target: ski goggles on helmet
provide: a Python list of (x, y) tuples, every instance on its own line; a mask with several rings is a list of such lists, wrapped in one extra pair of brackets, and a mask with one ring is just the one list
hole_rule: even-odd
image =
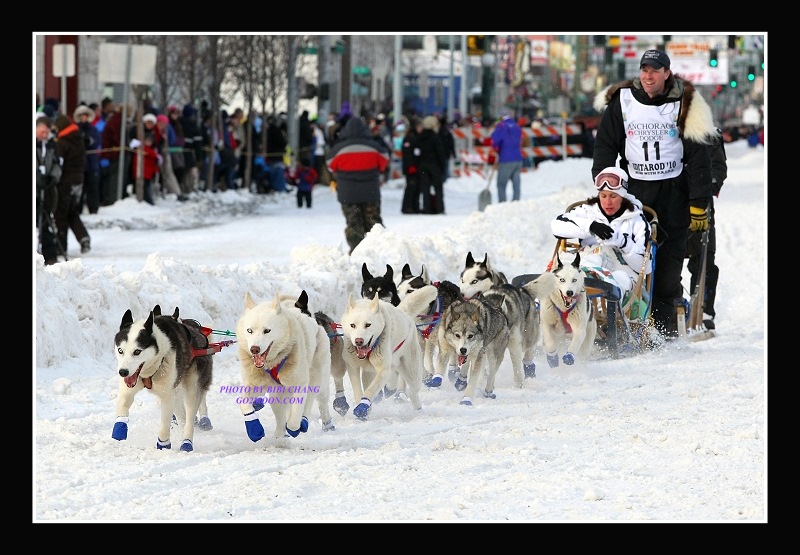
[(617, 174), (608, 172), (604, 172), (597, 175), (594, 182), (596, 189), (600, 192), (604, 187), (611, 191), (617, 191), (620, 189), (627, 190), (627, 181)]

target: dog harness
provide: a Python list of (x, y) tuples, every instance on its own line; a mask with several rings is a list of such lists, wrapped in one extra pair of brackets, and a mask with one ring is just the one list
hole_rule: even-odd
[(278, 374), (280, 370), (286, 361), (288, 356), (282, 359), (278, 364), (266, 371), (270, 375), (272, 379), (280, 385), (284, 385), (279, 380)]
[(561, 311), (557, 306), (553, 305), (553, 307), (559, 314), (560, 318), (565, 330), (565, 333), (570, 334), (572, 333), (572, 328), (568, 321), (568, 317), (571, 312), (577, 305), (578, 299), (576, 295), (573, 302), (569, 308), (565, 311)]
[[(366, 356), (367, 360), (368, 359), (371, 353), (379, 343), (381, 336), (378, 336), (378, 337), (370, 348)], [(395, 352), (401, 348), (405, 341), (406, 340), (403, 340), (396, 346), (392, 352), (394, 353)]]
[[(427, 339), (436, 325), (437, 325), (441, 318), (442, 299), (440, 295), (437, 296), (435, 307), (432, 306), (433, 313), (430, 312), (424, 315), (419, 315), (418, 318), (424, 318), (431, 317), (431, 320), (427, 323), (417, 324), (417, 327), (423, 327), (424, 329), (419, 330), (423, 338)], [(433, 284), (438, 286), (438, 283)]]

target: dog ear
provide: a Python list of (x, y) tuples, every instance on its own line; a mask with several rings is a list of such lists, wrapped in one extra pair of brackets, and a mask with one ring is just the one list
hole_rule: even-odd
[(473, 257), (471, 251), (469, 251), (466, 258), (466, 267), (470, 267), (476, 264)]
[(485, 253), (485, 256), (483, 262), (480, 263), (480, 264), (488, 269), (490, 265), (489, 266), (489, 262), (488, 253)]
[(364, 282), (373, 278), (372, 274), (369, 271), (366, 262), (362, 264), (362, 278)]
[(156, 316), (157, 317), (162, 315), (161, 309), (160, 305), (156, 304), (153, 309), (154, 316)]
[(249, 291), (247, 291), (245, 295), (244, 303), (247, 310), (252, 309), (255, 305), (256, 304), (253, 299)]
[(563, 268), (563, 264), (561, 261), (559, 254), (558, 253), (556, 254), (557, 268), (555, 269), (559, 270)]
[(375, 313), (378, 309), (379, 304), (380, 300), (380, 297), (378, 292), (376, 292), (370, 304), (370, 309)]
[(403, 267), (402, 269), (401, 276), (401, 280), (403, 281), (408, 279), (412, 277), (413, 275), (410, 270), (410, 266), (407, 262)]
[(426, 284), (430, 283), (430, 281), (428, 273), (426, 268), (424, 264), (423, 263), (421, 272), (421, 276), (423, 280)]
[(384, 278), (393, 281), (393, 269), (388, 263), (386, 266), (386, 273), (384, 274)]
[(144, 325), (144, 328), (148, 333), (152, 333), (153, 323), (154, 317), (154, 313), (155, 312), (151, 311)]
[(271, 307), (277, 314), (280, 314), (282, 309), (281, 304), (281, 296), (280, 294), (277, 290), (276, 292), (272, 302)]
[(178, 320), (179, 318), (179, 307), (176, 307), (172, 315), (173, 319)]
[(576, 252), (575, 257), (573, 261), (572, 265), (574, 268), (579, 269), (580, 267), (580, 253), (578, 252)]
[(350, 292), (348, 297), (348, 301), (347, 308), (352, 308), (354, 307), (354, 303), (353, 294), (354, 293)]
[(120, 328), (124, 327), (133, 323), (133, 319), (131, 310), (129, 308), (124, 314), (121, 321)]

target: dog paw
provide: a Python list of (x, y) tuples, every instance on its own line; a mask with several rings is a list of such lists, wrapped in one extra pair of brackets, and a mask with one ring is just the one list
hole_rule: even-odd
[(468, 381), (461, 378), (460, 374), (456, 379), (454, 383), (455, 390), (462, 391), (467, 387)]
[(350, 407), (346, 400), (345, 396), (343, 395), (339, 397), (336, 397), (333, 402), (333, 407), (336, 412), (342, 416), (346, 415)]
[(535, 372), (536, 366), (534, 362), (522, 365), (524, 366), (524, 374), (525, 378), (535, 378)]
[(245, 415), (245, 422), (247, 434), (251, 441), (256, 442), (263, 438), (265, 435), (264, 428), (253, 411)]
[(433, 388), (436, 387), (440, 387), (442, 384), (442, 376), (438, 375), (434, 375), (434, 376), (430, 378), (423, 381), (423, 385)]
[(322, 422), (322, 428), (323, 432), (332, 431), (334, 431), (336, 428), (331, 419), (326, 422)]
[(264, 408), (265, 404), (262, 400), (256, 399), (252, 404), (254, 411), (259, 411)]
[(127, 417), (119, 417), (114, 424), (112, 431), (112, 438), (119, 441), (127, 439), (128, 429), (127, 423), (128, 419)]
[(463, 397), (459, 404), (461, 405), (468, 406), (473, 406), (473, 403), (471, 398), (469, 397)]
[(555, 353), (549, 353), (546, 355), (548, 364), (551, 368), (554, 368), (559, 366), (559, 361), (557, 353), (553, 352)]
[(447, 369), (447, 373), (449, 381), (452, 383), (455, 381), (457, 375), (460, 371), (459, 367), (456, 365), (448, 365)]
[(169, 449), (171, 449), (171, 442), (169, 439), (163, 441), (159, 438), (157, 438), (157, 444), (156, 446), (158, 450)]
[(353, 415), (362, 420), (366, 420), (371, 407), (371, 403), (369, 399), (365, 397), (362, 397), (361, 401), (353, 410)]
[(182, 443), (180, 447), (180, 451), (189, 452), (193, 451), (193, 445), (191, 440), (185, 439)]
[(296, 430), (290, 430), (288, 427), (288, 423), (285, 427), (286, 432), (292, 437), (297, 437), (301, 433), (307, 432), (309, 423), (307, 417), (303, 416), (299, 428)]
[(383, 389), (382, 389), (378, 391), (374, 398), (373, 404), (374, 403), (379, 403), (382, 399), (383, 401), (384, 393)]
[(566, 352), (563, 356), (562, 358), (563, 362), (567, 365), (573, 365), (575, 362), (575, 358), (574, 354), (570, 352)]
[(489, 392), (485, 390), (484, 389), (483, 395), (484, 393), (484, 397), (492, 399), (496, 399), (496, 394), (492, 393), (494, 392)]
[(395, 394), (394, 399), (396, 403), (404, 403), (409, 401), (408, 397), (404, 391), (399, 391)]
[(384, 386), (384, 397), (388, 399), (388, 398), (393, 396), (397, 391), (397, 389), (389, 390), (388, 386)]
[(208, 431), (212, 430), (213, 426), (208, 416), (204, 416), (198, 420), (196, 424), (201, 430)]

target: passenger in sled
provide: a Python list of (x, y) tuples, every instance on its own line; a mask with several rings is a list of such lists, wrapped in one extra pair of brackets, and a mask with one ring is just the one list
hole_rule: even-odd
[(644, 264), (646, 252), (650, 244), (651, 226), (647, 219), (641, 202), (627, 191), (628, 174), (618, 167), (607, 167), (596, 176), (594, 183), (597, 195), (572, 205), (566, 212), (557, 216), (551, 223), (551, 230), (557, 238), (575, 239), (579, 241), (581, 268), (588, 276), (616, 285), (619, 289), (623, 307), (628, 306), (630, 293), (642, 270), (647, 276), (652, 270), (652, 264)]

